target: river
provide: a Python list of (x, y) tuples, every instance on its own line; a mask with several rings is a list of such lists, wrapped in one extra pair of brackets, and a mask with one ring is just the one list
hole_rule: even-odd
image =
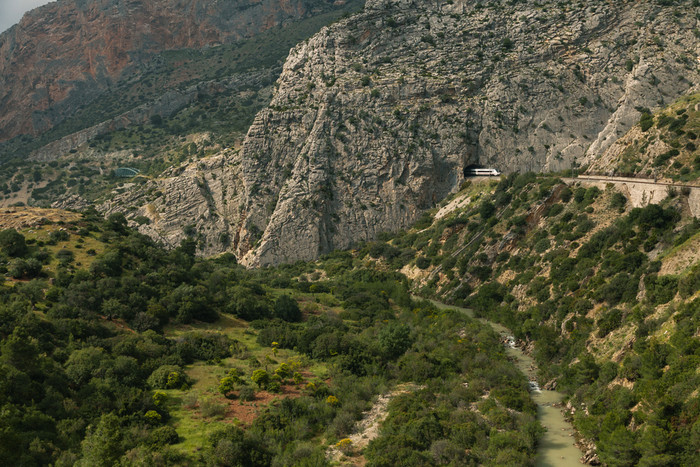
[[(556, 391), (540, 389), (536, 379), (537, 368), (533, 359), (515, 346), (514, 340), (510, 331), (501, 325), (482, 318), (474, 318), (474, 314), (470, 309), (447, 305), (437, 301), (429, 300), (439, 308), (446, 309), (455, 309), (481, 322), (490, 326), (510, 342), (507, 348), (507, 353), (514, 358), (517, 367), (527, 376), (530, 383), (530, 393), (533, 400), (537, 405), (539, 422), (548, 430), (539, 441), (537, 455), (535, 461), (535, 467), (556, 467), (579, 466), (583, 464), (578, 460), (583, 454), (574, 444), (574, 431), (572, 426), (565, 418), (560, 406), (564, 395)], [(420, 296), (415, 299), (423, 300)]]

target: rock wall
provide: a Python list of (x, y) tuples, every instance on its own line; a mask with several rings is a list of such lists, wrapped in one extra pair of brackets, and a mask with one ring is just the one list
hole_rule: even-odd
[(291, 51), (277, 84), (277, 91), (269, 107), (258, 114), (240, 151), (227, 156), (227, 165), (237, 168), (235, 176), (221, 183), (239, 194), (229, 201), (226, 213), (220, 212), (232, 233), (230, 247), (246, 265), (256, 266), (313, 259), (324, 253), (375, 237), (378, 232), (403, 228), (461, 184), (465, 165), (476, 163), (509, 171), (564, 169), (596, 157), (639, 120), (639, 109), (668, 104), (700, 80), (697, 62), (697, 9), (690, 0), (669, 7), (650, 1), (565, 3), (557, 2), (494, 2), (406, 0), (369, 0), (363, 12), (326, 28)]

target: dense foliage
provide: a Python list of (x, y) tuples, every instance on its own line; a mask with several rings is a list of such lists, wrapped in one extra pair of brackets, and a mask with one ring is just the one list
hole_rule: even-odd
[[(680, 258), (693, 255), (700, 235), (700, 221), (682, 215), (687, 195), (670, 192), (665, 202), (631, 209), (625, 196), (610, 186), (604, 191), (596, 187), (566, 186), (554, 177), (516, 174), (478, 186), (465, 186), (460, 195), (472, 197), (467, 207), (413, 231), (399, 233), (385, 248), (374, 244), (368, 252), (397, 250), (397, 254), (377, 256), (389, 268), (402, 267), (416, 257), (415, 267), (424, 271), (421, 293), (473, 308), (476, 314), (507, 325), (522, 342), (532, 342), (542, 382), (556, 381), (560, 390), (567, 391), (575, 425), (583, 436), (595, 443), (600, 459), (608, 465), (697, 465), (700, 461), (697, 446), (700, 427), (699, 380), (700, 350), (696, 332), (700, 323), (700, 283), (697, 264), (675, 267)], [(664, 265), (675, 273), (661, 273)]]
[[(398, 454), (405, 465), (530, 462), (539, 432), (535, 408), (528, 396), (526, 380), (508, 360), (495, 332), (456, 311), (438, 310), (427, 302), (413, 302), (403, 275), (363, 268), (349, 253), (337, 253), (318, 263), (251, 271), (239, 267), (231, 254), (209, 260), (196, 259), (192, 240), (169, 252), (128, 228), (123, 215), (116, 214), (103, 221), (93, 211), (74, 223), (53, 224), (46, 220), (40, 229), (22, 233), (11, 230), (0, 232), (0, 256), (9, 277), (0, 290), (0, 460), (3, 465), (112, 465), (116, 464), (321, 465), (327, 463), (325, 445), (344, 442), (377, 394), (402, 386), (406, 394), (394, 397), (385, 429), (364, 453), (369, 465), (394, 465)], [(261, 405), (252, 419), (237, 422), (231, 411), (267, 395), (275, 402)], [(15, 274), (11, 271), (17, 261), (35, 264), (34, 270)], [(221, 326), (232, 321), (237, 338)], [(213, 379), (214, 393), (205, 387)], [(346, 448), (347, 456), (360, 453)]]

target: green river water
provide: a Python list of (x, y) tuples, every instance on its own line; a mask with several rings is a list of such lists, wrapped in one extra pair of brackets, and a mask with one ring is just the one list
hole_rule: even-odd
[[(507, 346), (507, 353), (514, 358), (516, 365), (528, 378), (531, 388), (531, 397), (538, 407), (538, 418), (540, 422), (547, 430), (540, 440), (535, 466), (542, 467), (556, 467), (579, 466), (583, 464), (578, 460), (583, 454), (574, 444), (574, 431), (572, 426), (565, 418), (559, 404), (565, 396), (557, 391), (541, 390), (536, 382), (537, 367), (533, 359), (518, 348), (514, 346)], [(508, 329), (501, 325), (482, 318), (475, 318), (481, 322), (487, 324), (504, 337), (510, 337), (511, 333)], [(446, 305), (437, 301), (429, 300), (439, 308), (456, 309), (474, 318), (472, 310), (459, 307)]]

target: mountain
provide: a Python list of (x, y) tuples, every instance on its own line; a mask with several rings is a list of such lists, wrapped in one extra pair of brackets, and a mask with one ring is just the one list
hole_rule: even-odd
[[(33, 10), (26, 14), (19, 23), (0, 35), (0, 142), (21, 136), (38, 136), (78, 113), (97, 99), (116, 91), (122, 94), (121, 99), (113, 101), (100, 118), (112, 117), (198, 77), (187, 67), (179, 68), (177, 61), (165, 77), (155, 73), (163, 61), (161, 54), (166, 51), (220, 46), (256, 36), (262, 32), (282, 27), (298, 20), (341, 7), (325, 0), (237, 0), (217, 1), (195, 0), (163, 0), (144, 2), (140, 0), (59, 0)], [(83, 123), (98, 123), (92, 119)]]
[[(204, 255), (231, 249), (248, 265), (264, 265), (306, 259), (409, 225), (424, 211), (458, 188), (464, 179), (463, 169), (470, 164), (493, 166), (505, 172), (532, 170), (560, 170), (592, 162), (640, 119), (640, 112), (670, 103), (699, 81), (694, 48), (697, 43), (696, 12), (693, 2), (588, 2), (584, 4), (564, 4), (556, 2), (482, 2), (374, 1), (367, 2), (363, 12), (328, 27), (291, 50), (269, 106), (257, 115), (240, 150), (220, 152), (213, 160), (187, 166), (185, 179), (170, 179), (111, 201), (103, 208), (110, 212), (125, 206), (140, 206), (134, 215), (147, 215), (146, 205), (163, 211), (170, 222), (158, 224), (157, 218), (146, 230), (174, 245), (182, 239), (184, 223), (193, 226), (200, 236)], [(187, 185), (187, 196), (171, 195), (157, 187), (170, 182)], [(174, 214), (196, 205), (199, 216), (177, 221)], [(145, 196), (148, 191), (165, 193), (162, 197)], [(217, 241), (221, 235), (231, 243)]]
[[(639, 120), (690, 91), (700, 78), (696, 61), (697, 13), (694, 2), (640, 1), (567, 4), (555, 2), (371, 1), (356, 15), (339, 20), (305, 41), (300, 33), (331, 22), (342, 8), (320, 2), (330, 11), (217, 48), (167, 50), (155, 55), (148, 72), (121, 83), (37, 138), (17, 137), (5, 144), (6, 154), (31, 155), (4, 169), (5, 202), (77, 207), (94, 202), (104, 213), (123, 212), (147, 234), (173, 247), (189, 236), (198, 239), (200, 255), (231, 251), (245, 264), (254, 266), (306, 260), (405, 227), (461, 185), (467, 165), (493, 166), (502, 171), (552, 171), (591, 165)], [(120, 188), (106, 176), (122, 164), (139, 168), (147, 176)], [(280, 72), (276, 59), (282, 56), (275, 42), (300, 36)], [(75, 163), (89, 163), (99, 179), (86, 174), (69, 183)], [(212, 5), (202, 13), (202, 27), (239, 18), (232, 14), (206, 22)], [(62, 171), (46, 165), (59, 157), (67, 167)], [(302, 17), (313, 5), (294, 9)], [(26, 176), (39, 171), (36, 184)], [(251, 14), (265, 2), (244, 10)], [(22, 23), (5, 37), (22, 30)], [(268, 84), (279, 74), (274, 88)]]

